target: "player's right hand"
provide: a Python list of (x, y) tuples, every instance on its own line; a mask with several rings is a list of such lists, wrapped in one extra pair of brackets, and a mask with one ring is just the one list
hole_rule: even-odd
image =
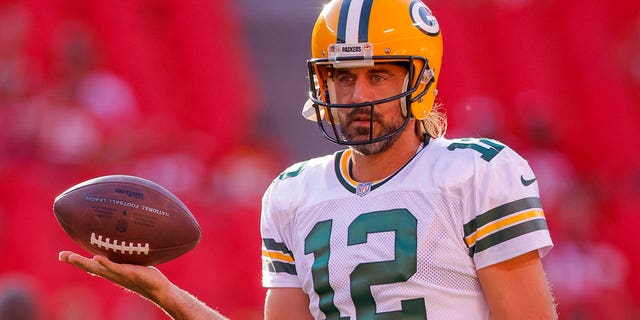
[(75, 266), (93, 275), (102, 277), (129, 290), (133, 291), (150, 300), (161, 308), (174, 319), (185, 320), (229, 320), (221, 314), (207, 306), (192, 295), (176, 286), (163, 274), (156, 267), (114, 263), (103, 256), (97, 255), (92, 258), (88, 258), (70, 251), (61, 251), (59, 255), (59, 260)]
[(129, 290), (136, 292), (142, 296), (153, 301), (157, 301), (158, 295), (169, 290), (172, 284), (157, 268), (149, 266), (143, 266), (128, 264), (121, 264), (113, 262), (103, 256), (97, 255), (92, 258), (88, 258), (70, 251), (63, 251), (59, 253), (59, 261), (68, 263), (77, 267), (93, 275), (102, 277)]

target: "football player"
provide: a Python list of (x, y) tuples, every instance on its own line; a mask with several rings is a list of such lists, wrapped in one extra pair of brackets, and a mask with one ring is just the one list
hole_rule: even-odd
[[(325, 138), (347, 148), (333, 154), (299, 163), (288, 168), (273, 181), (263, 197), (261, 223), (262, 242), (263, 284), (268, 290), (265, 302), (265, 319), (556, 319), (554, 301), (540, 260), (553, 246), (541, 205), (535, 176), (525, 160), (506, 145), (491, 139), (445, 139), (446, 121), (435, 101), (442, 56), (442, 34), (437, 19), (421, 0), (334, 0), (324, 7), (315, 24), (312, 36), (312, 57), (308, 62), (310, 88), (309, 99), (302, 111), (303, 116), (316, 122)], [(154, 268), (114, 264), (103, 257), (88, 259), (69, 252), (61, 252), (60, 259), (107, 278), (152, 300), (176, 318), (191, 319), (223, 317), (183, 290), (178, 288)]]

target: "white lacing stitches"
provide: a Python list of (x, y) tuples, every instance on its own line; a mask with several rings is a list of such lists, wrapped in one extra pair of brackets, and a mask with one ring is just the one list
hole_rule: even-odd
[(149, 255), (149, 243), (144, 244), (140, 243), (135, 244), (131, 242), (127, 245), (125, 241), (122, 241), (119, 245), (117, 240), (114, 239), (112, 243), (110, 238), (106, 237), (103, 241), (103, 236), (98, 234), (97, 238), (95, 233), (92, 233), (90, 239), (90, 245), (96, 245), (100, 248), (104, 248), (108, 250), (113, 250), (114, 252), (118, 252), (131, 254), (137, 253), (138, 255), (142, 254)]

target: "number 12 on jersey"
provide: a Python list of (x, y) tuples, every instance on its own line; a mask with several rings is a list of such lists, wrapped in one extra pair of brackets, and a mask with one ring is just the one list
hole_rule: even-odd
[[(407, 209), (395, 209), (366, 213), (359, 216), (349, 225), (346, 247), (366, 243), (368, 233), (395, 232), (394, 246), (395, 250), (395, 260), (362, 263), (358, 265), (350, 275), (350, 291), (358, 319), (426, 319), (426, 311), (424, 298), (409, 299), (401, 301), (402, 310), (376, 313), (376, 304), (370, 286), (375, 285), (405, 282), (417, 271), (417, 220)], [(314, 290), (319, 297), (319, 309), (326, 315), (326, 319), (346, 320), (350, 317), (340, 317), (340, 313), (334, 302), (335, 293), (329, 282), (329, 264), (331, 252), (330, 244), (333, 220), (328, 220), (317, 222), (305, 239), (305, 254), (314, 254), (314, 262), (312, 266), (312, 275)]]

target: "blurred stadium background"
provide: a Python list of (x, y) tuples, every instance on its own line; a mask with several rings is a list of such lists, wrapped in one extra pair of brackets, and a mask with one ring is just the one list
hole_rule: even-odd
[[(299, 116), (307, 91), (305, 61), (308, 57), (310, 31), (324, 1), (260, 0), (133, 0), (129, 1), (83, 0), (0, 0), (0, 307), (0, 319), (166, 319), (155, 307), (130, 293), (57, 262), (58, 251), (77, 248), (58, 225), (51, 211), (53, 198), (69, 186), (95, 176), (117, 173), (138, 175), (159, 182), (180, 196), (194, 211), (204, 231), (201, 244), (186, 256), (159, 266), (174, 282), (234, 319), (260, 319), (264, 291), (260, 286), (259, 206), (261, 194), (272, 178), (291, 163), (334, 151), (336, 147), (322, 139), (315, 125)], [(449, 137), (478, 136), (498, 138), (526, 157), (537, 174), (546, 213), (556, 246), (544, 261), (558, 301), (561, 319), (640, 319), (640, 264), (635, 243), (640, 221), (640, 1), (591, 0), (429, 0), (444, 30), (445, 49), (439, 96), (449, 113)], [(16, 311), (22, 318), (10, 317)]]

